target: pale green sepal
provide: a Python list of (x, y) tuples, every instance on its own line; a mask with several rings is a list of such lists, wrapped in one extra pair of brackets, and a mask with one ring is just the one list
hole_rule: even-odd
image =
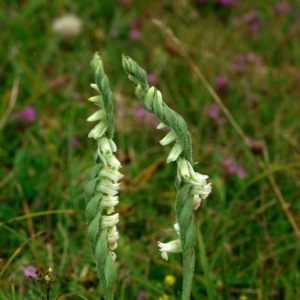
[(111, 139), (109, 139), (110, 145), (113, 152), (116, 152), (117, 151), (117, 147), (113, 140)]
[(95, 249), (95, 248), (98, 237), (100, 231), (101, 215), (101, 211), (98, 211), (96, 215), (93, 219), (89, 224), (88, 229), (88, 238), (91, 244), (91, 246), (94, 253)]
[(112, 255), (107, 255), (107, 257), (105, 267), (105, 271), (104, 269), (106, 280), (106, 286), (105, 291), (106, 289), (105, 295), (105, 299), (113, 299), (113, 295), (114, 287), (116, 280), (116, 269), (114, 263), (114, 261)]
[(85, 211), (85, 215), (87, 223), (89, 224), (96, 215), (98, 211), (99, 205), (100, 201), (101, 203), (101, 197), (104, 195), (101, 193), (97, 193), (96, 195), (92, 197), (88, 203), (87, 203)]
[(135, 77), (131, 75), (128, 75), (129, 80), (136, 84), (137, 86), (139, 84), (139, 80)]
[(89, 181), (95, 178), (100, 170), (103, 166), (103, 164), (97, 164), (93, 166), (90, 170), (87, 176), (87, 180)]
[(91, 180), (87, 183), (87, 184), (85, 188), (84, 193), (86, 199), (86, 203), (90, 200), (94, 193), (96, 188), (97, 183), (99, 179), (100, 178), (96, 178)]

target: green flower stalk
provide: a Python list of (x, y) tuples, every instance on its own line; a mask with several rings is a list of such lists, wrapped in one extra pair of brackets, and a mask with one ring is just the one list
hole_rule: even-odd
[(193, 168), (192, 149), (191, 139), (188, 131), (186, 123), (183, 118), (167, 106), (163, 101), (161, 92), (154, 87), (149, 88), (146, 73), (138, 64), (129, 57), (123, 56), (122, 64), (125, 71), (128, 75), (129, 79), (135, 84), (135, 93), (137, 97), (143, 100), (145, 110), (155, 115), (161, 122), (157, 129), (162, 129), (167, 127), (171, 130), (160, 142), (163, 146), (175, 142), (166, 162), (177, 162), (177, 174), (175, 184), (177, 191), (177, 195), (175, 201), (176, 219), (175, 230), (180, 238), (176, 240), (166, 243), (157, 242), (163, 258), (168, 260), (168, 252), (173, 252), (175, 253), (182, 252), (183, 258), (183, 281), (182, 300), (186, 300), (190, 299), (195, 261), (195, 256), (194, 245), (196, 241), (196, 231), (193, 210), (195, 210), (201, 205), (201, 200), (206, 198), (211, 191), (211, 183), (207, 184), (206, 180), (208, 176), (195, 172)]
[(109, 83), (104, 71), (102, 61), (97, 52), (91, 62), (91, 67), (95, 80), (95, 84), (90, 85), (100, 94), (88, 99), (100, 108), (86, 120), (92, 122), (99, 122), (88, 134), (88, 138), (94, 138), (97, 142), (97, 150), (94, 156), (95, 164), (90, 171), (88, 175), (88, 182), (85, 189), (86, 207), (85, 214), (88, 227), (88, 236), (95, 259), (98, 273), (104, 292), (104, 296), (106, 300), (112, 300), (116, 274), (114, 263), (116, 256), (113, 251), (117, 246), (117, 241), (119, 237), (116, 226), (119, 220), (119, 213), (113, 214), (114, 208), (118, 203), (118, 192), (120, 185), (118, 182), (123, 176), (118, 170), (121, 168), (121, 164), (113, 153), (116, 152), (117, 148), (113, 140), (114, 128), (114, 120), (112, 100), (112, 93), (109, 87)]

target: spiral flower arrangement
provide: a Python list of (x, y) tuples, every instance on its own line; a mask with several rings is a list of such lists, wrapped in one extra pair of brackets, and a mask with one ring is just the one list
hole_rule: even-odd
[(97, 150), (94, 156), (95, 164), (90, 171), (88, 175), (88, 182), (85, 189), (86, 207), (85, 214), (88, 227), (88, 237), (96, 262), (97, 269), (103, 289), (105, 299), (109, 300), (113, 299), (113, 292), (116, 276), (116, 272), (114, 264), (116, 257), (114, 251), (117, 246), (117, 241), (119, 237), (116, 225), (119, 220), (119, 213), (113, 214), (114, 208), (118, 203), (118, 192), (120, 184), (117, 182), (124, 176), (118, 171), (121, 167), (120, 163), (113, 153), (116, 152), (117, 148), (113, 140), (114, 128), (114, 120), (112, 100), (112, 95), (107, 77), (104, 72), (102, 61), (97, 52), (91, 62), (92, 71), (95, 79), (95, 83), (90, 85), (100, 94), (88, 99), (100, 108), (100, 109), (88, 118), (87, 121), (99, 123), (89, 132), (88, 137), (97, 140)]
[[(88, 99), (100, 108), (86, 121), (98, 123), (87, 136), (96, 140), (98, 146), (94, 157), (95, 165), (88, 174), (88, 182), (85, 190), (86, 206), (85, 214), (88, 226), (88, 237), (96, 262), (98, 272), (104, 292), (105, 300), (112, 300), (116, 273), (114, 262), (116, 258), (114, 251), (117, 246), (117, 241), (119, 237), (116, 226), (119, 220), (119, 214), (113, 214), (114, 208), (118, 203), (118, 192), (120, 184), (118, 182), (123, 176), (119, 171), (121, 164), (113, 153), (118, 149), (113, 141), (114, 127), (114, 120), (112, 100), (112, 95), (107, 78), (104, 72), (102, 61), (97, 52), (91, 63), (92, 70), (95, 78), (95, 84), (90, 85), (100, 94)], [(161, 121), (157, 129), (169, 128), (169, 132), (159, 143), (164, 146), (175, 142), (167, 158), (167, 163), (176, 162), (177, 166), (177, 175), (175, 181), (177, 195), (175, 200), (176, 220), (174, 227), (179, 238), (168, 243), (157, 242), (163, 258), (168, 261), (168, 253), (182, 253), (183, 259), (183, 277), (182, 300), (190, 300), (195, 261), (194, 245), (196, 240), (196, 230), (193, 211), (199, 208), (202, 199), (206, 198), (211, 191), (211, 184), (206, 182), (208, 176), (195, 172), (193, 168), (192, 145), (186, 123), (182, 117), (166, 105), (163, 101), (161, 92), (154, 87), (149, 88), (146, 73), (138, 64), (128, 57), (123, 56), (122, 65), (129, 78), (135, 85), (135, 93), (143, 102), (145, 110), (155, 115)]]
[(161, 92), (154, 87), (149, 88), (146, 73), (138, 64), (129, 57), (123, 56), (122, 64), (125, 71), (128, 74), (128, 78), (135, 84), (135, 93), (137, 97), (143, 100), (145, 110), (155, 115), (161, 123), (159, 124), (158, 129), (162, 129), (168, 127), (170, 130), (165, 137), (159, 142), (164, 146), (174, 142), (175, 143), (167, 159), (168, 163), (173, 162), (177, 162), (177, 174), (175, 184), (177, 191), (177, 195), (175, 200), (176, 222), (174, 226), (175, 230), (179, 236), (179, 239), (166, 243), (157, 242), (163, 258), (167, 260), (169, 252), (177, 253), (182, 252), (183, 260), (183, 280), (182, 299), (186, 300), (190, 299), (195, 261), (195, 255), (194, 246), (196, 239), (196, 230), (193, 211), (197, 209), (201, 204), (201, 200), (206, 198), (211, 191), (211, 183), (207, 184), (206, 180), (208, 176), (195, 172), (193, 168), (192, 149), (191, 140), (186, 123), (182, 117), (166, 105), (163, 101)]

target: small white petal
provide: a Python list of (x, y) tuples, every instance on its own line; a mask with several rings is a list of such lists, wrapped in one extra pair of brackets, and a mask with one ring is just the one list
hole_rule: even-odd
[(164, 251), (162, 251), (161, 255), (163, 259), (167, 261), (168, 259), (168, 253)]
[(173, 253), (178, 253), (182, 252), (182, 248), (180, 239), (175, 240), (168, 243), (164, 243), (158, 242), (159, 249), (162, 253), (162, 257), (166, 260), (168, 259), (168, 255), (167, 254), (168, 252)]
[(118, 198), (117, 196), (109, 196), (111, 195), (105, 196), (104, 194), (101, 199), (100, 208), (107, 208), (107, 214), (114, 212), (114, 207), (119, 203)]
[(102, 216), (101, 221), (101, 228), (112, 227), (116, 225), (119, 221), (119, 215), (117, 212), (116, 214), (108, 216)]
[(161, 145), (164, 146), (174, 141), (175, 139), (176, 141), (176, 134), (171, 130), (160, 142)]
[(115, 253), (111, 251), (110, 253), (112, 257), (113, 261), (117, 260), (116, 259), (116, 254)]
[(98, 139), (99, 138), (106, 132), (107, 128), (106, 124), (104, 122), (100, 122), (102, 123), (97, 124), (90, 132), (88, 135), (89, 139), (90, 138)]
[(117, 147), (113, 140), (111, 139), (109, 139), (110, 145), (113, 152), (116, 152), (117, 151)]
[(178, 170), (181, 177), (182, 177), (186, 180), (189, 180), (190, 178), (190, 174), (191, 176), (190, 172), (188, 163), (189, 163), (186, 159), (182, 158), (179, 158), (177, 161)]
[(164, 123), (160, 123), (157, 127), (157, 129), (163, 129), (168, 127), (164, 124)]
[(198, 185), (193, 186), (193, 188), (191, 190), (191, 194), (193, 195), (197, 195), (201, 196), (202, 199), (204, 199), (210, 194), (211, 190), (211, 184), (207, 184), (207, 185), (198, 186)]
[(189, 182), (196, 185), (206, 185), (206, 179), (210, 178), (206, 175), (203, 175), (199, 173), (195, 172), (194, 173), (191, 177)]
[(102, 109), (98, 111), (97, 111), (87, 119), (88, 122), (92, 122), (96, 121), (103, 120), (106, 118), (106, 114), (104, 110)]
[(111, 181), (104, 179), (102, 180), (101, 180), (99, 184), (98, 184), (96, 188), (97, 190), (106, 194), (110, 196), (114, 196), (118, 193), (119, 187), (120, 184), (114, 183), (111, 182)]
[(91, 83), (90, 86), (94, 89), (100, 93), (100, 91), (97, 85), (98, 84)]
[(121, 164), (118, 160), (114, 155), (109, 156), (105, 157), (107, 164), (109, 165), (113, 168), (117, 170), (121, 168)]
[(99, 177), (104, 177), (109, 179), (115, 182), (119, 181), (124, 175), (119, 172), (118, 170), (110, 168), (111, 167), (106, 166), (100, 170), (98, 174)]
[(169, 154), (167, 159), (167, 163), (172, 162), (177, 160), (179, 156), (182, 152), (183, 150), (180, 144), (179, 143), (175, 143), (175, 144)]
[[(117, 230), (115, 225), (114, 227), (113, 227), (108, 230), (107, 241), (109, 245), (117, 244), (116, 243), (119, 238), (119, 235)], [(116, 250), (114, 249), (116, 248), (112, 249), (110, 250)]]
[(109, 139), (105, 136), (103, 136), (100, 140), (100, 149), (102, 153), (106, 156), (112, 155), (113, 150)]
[(199, 195), (194, 195), (193, 202), (193, 209), (196, 210), (198, 209), (201, 203), (201, 199)]
[(176, 223), (175, 225), (174, 223), (174, 228), (177, 234), (180, 236), (180, 228), (178, 223)]

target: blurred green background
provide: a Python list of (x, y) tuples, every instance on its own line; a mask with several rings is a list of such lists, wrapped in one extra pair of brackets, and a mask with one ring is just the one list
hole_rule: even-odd
[[(51, 300), (63, 292), (61, 299), (80, 299), (79, 294), (91, 299), (101, 299), (101, 291), (92, 254), (86, 237), (87, 229), (83, 213), (85, 205), (83, 194), (87, 172), (93, 165), (92, 155), (96, 148), (95, 141), (86, 137), (93, 125), (85, 121), (96, 109), (87, 99), (96, 93), (88, 85), (93, 81), (89, 64), (96, 50), (102, 57), (115, 101), (117, 155), (123, 166), (121, 171), (124, 175), (117, 210), (120, 214), (119, 230), (120, 238), (116, 252), (118, 273), (115, 299), (179, 299), (182, 279), (181, 255), (171, 254), (168, 262), (162, 261), (156, 242), (173, 240), (174, 209), (176, 165), (165, 163), (171, 147), (158, 145), (165, 133), (156, 130), (157, 120), (143, 110), (142, 105), (133, 93), (133, 87), (122, 70), (121, 54), (128, 55), (147, 71), (150, 86), (154, 85), (161, 90), (165, 102), (186, 119), (192, 138), (197, 172), (209, 175), (213, 190), (196, 214), (198, 238), (194, 284), (191, 299), (300, 299), (300, 175), (300, 139), (300, 1), (184, 0), (164, 1), (112, 0), (88, 1), (2, 0), (0, 13), (0, 240), (0, 299), (12, 299), (11, 280), (15, 289), (16, 299), (40, 299), (45, 293), (41, 285), (28, 278), (38, 268), (54, 268), (58, 278), (51, 291)], [(246, 136), (244, 140), (220, 108), (195, 71), (195, 67), (199, 68)], [(178, 42), (192, 59), (192, 63), (180, 51)], [(171, 31), (178, 40), (174, 42)]]

